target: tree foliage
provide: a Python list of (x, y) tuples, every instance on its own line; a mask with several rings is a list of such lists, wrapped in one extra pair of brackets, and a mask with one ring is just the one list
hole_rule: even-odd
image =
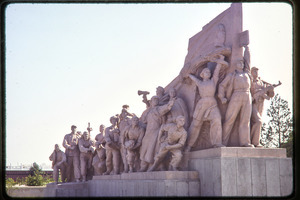
[(27, 186), (40, 186), (44, 185), (44, 181), (45, 183), (43, 176), (42, 177), (43, 173), (42, 170), (36, 162), (34, 162), (32, 167), (30, 167), (30, 174), (26, 179), (25, 181)]
[(261, 144), (266, 147), (290, 148), (288, 150), (292, 150), (292, 142), (293, 138), (292, 135), (293, 127), (293, 123), (291, 115), (291, 112), (288, 106), (288, 102), (280, 97), (278, 94), (274, 95), (276, 96), (272, 98), (269, 109), (267, 109), (267, 115), (270, 119), (267, 126), (267, 124), (263, 122), (261, 133)]

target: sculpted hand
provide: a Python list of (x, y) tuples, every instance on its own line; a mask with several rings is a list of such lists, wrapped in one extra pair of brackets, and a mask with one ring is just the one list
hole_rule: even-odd
[(225, 98), (221, 98), (221, 100), (222, 104), (223, 104), (227, 103), (227, 99)]
[(165, 147), (166, 150), (171, 150), (172, 148), (172, 146), (168, 145), (166, 146)]
[(113, 133), (117, 133), (121, 132), (117, 129), (113, 130)]

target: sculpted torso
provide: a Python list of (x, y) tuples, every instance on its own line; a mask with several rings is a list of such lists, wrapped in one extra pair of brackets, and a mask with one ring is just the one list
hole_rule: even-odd
[(137, 140), (139, 137), (141, 131), (139, 127), (133, 127), (135, 128), (131, 127), (130, 128), (128, 132), (128, 139), (131, 140)]
[(214, 97), (216, 89), (216, 86), (213, 80), (201, 81), (199, 80), (197, 83), (199, 93), (201, 98), (208, 97)]
[(95, 137), (95, 141), (96, 140), (98, 144), (104, 143), (105, 141), (105, 139), (102, 133), (100, 133)]
[(234, 87), (233, 89), (235, 90), (244, 89), (246, 90), (250, 88), (251, 82), (249, 75), (246, 73), (237, 73), (235, 76), (234, 83)]
[(187, 132), (183, 129), (179, 130), (178, 131), (177, 126), (171, 126), (168, 131), (168, 136), (167, 138), (168, 144), (172, 145), (178, 143), (178, 142), (182, 136), (182, 135), (186, 133)]

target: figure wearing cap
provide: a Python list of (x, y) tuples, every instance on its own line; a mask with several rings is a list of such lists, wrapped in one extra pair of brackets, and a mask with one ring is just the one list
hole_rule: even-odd
[(80, 155), (78, 144), (79, 137), (77, 133), (76, 132), (77, 127), (74, 125), (72, 125), (71, 128), (71, 133), (65, 135), (63, 142), (63, 146), (65, 149), (65, 153), (67, 157), (67, 181), (69, 182), (73, 182), (75, 177), (76, 182), (79, 182), (80, 176), (80, 166), (79, 153)]
[(115, 175), (120, 173), (120, 138), (119, 134), (120, 132), (118, 128), (118, 122), (119, 120), (117, 116), (113, 116), (110, 118), (111, 126), (106, 128), (105, 131), (105, 139), (106, 145), (105, 143), (106, 155), (106, 171), (103, 175), (110, 175), (112, 171)]
[(88, 131), (84, 131), (82, 136), (79, 140), (78, 144), (80, 152), (80, 163), (81, 171), (82, 181), (86, 181), (87, 179), (88, 170), (91, 170), (92, 165), (92, 161), (93, 155), (95, 151), (95, 142), (94, 140), (90, 138), (90, 134)]
[(250, 70), (244, 66), (244, 60), (237, 60), (235, 64), (236, 64), (236, 68), (234, 72), (226, 75), (225, 79), (219, 84), (218, 92), (218, 96), (223, 105), (229, 101), (225, 116), (224, 124), (222, 128), (223, 130), (222, 139), (223, 145), (227, 146), (229, 141), (232, 129), (236, 120), (239, 114), (240, 118), (238, 128), (239, 142), (240, 146), (247, 147), (255, 147), (251, 144), (250, 137), (250, 122), (252, 106), (252, 100), (250, 92), (251, 80), (251, 76), (249, 73)]
[(95, 140), (96, 153), (93, 159), (92, 164), (94, 168), (94, 174), (97, 175), (102, 175), (106, 170), (106, 166), (105, 162), (106, 156), (105, 144), (105, 140), (104, 135), (105, 127), (102, 123), (99, 128), (100, 133), (96, 135)]
[(163, 116), (167, 114), (171, 109), (174, 104), (175, 100), (175, 98), (171, 98), (167, 104), (160, 106), (159, 105), (159, 97), (157, 96), (153, 96), (150, 101), (151, 105), (145, 119), (146, 123), (146, 129), (145, 134), (143, 138), (141, 148), (140, 146), (140, 151), (141, 167), (140, 171), (143, 172), (147, 170), (150, 164), (154, 163), (154, 157), (156, 153), (157, 153), (159, 149), (159, 145), (157, 139), (157, 135), (158, 137), (159, 130), (163, 122)]
[(251, 140), (252, 144), (256, 147), (263, 147), (260, 143), (260, 135), (262, 124), (262, 117), (264, 102), (265, 99), (269, 100), (270, 98), (274, 96), (274, 87), (281, 85), (280, 80), (278, 85), (273, 85), (266, 82), (262, 80), (258, 76), (258, 70), (260, 70), (256, 67), (252, 67), (251, 70), (251, 74), (253, 78), (251, 84), (251, 89), (250, 89), (252, 96), (252, 105), (251, 126), (251, 133), (250, 131)]

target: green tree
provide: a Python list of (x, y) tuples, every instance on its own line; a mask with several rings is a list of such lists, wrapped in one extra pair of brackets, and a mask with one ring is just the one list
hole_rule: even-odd
[(42, 170), (39, 165), (35, 162), (34, 162), (32, 166), (30, 168), (30, 173), (32, 177), (34, 174), (34, 173), (41, 174), (42, 174)]
[(42, 175), (44, 174), (38, 164), (34, 162), (32, 167), (30, 167), (30, 174), (26, 179), (25, 181), (27, 186), (40, 186), (44, 185), (45, 180), (44, 179)]
[(262, 135), (260, 143), (266, 147), (272, 147), (285, 148), (289, 147), (289, 149), (292, 149), (292, 143), (293, 139), (292, 136), (293, 126), (293, 122), (291, 116), (291, 112), (288, 106), (288, 102), (280, 97), (277, 93), (274, 98), (272, 98), (269, 109), (267, 109), (267, 115), (270, 119), (267, 126), (265, 122), (262, 127), (261, 135), (261, 137)]

